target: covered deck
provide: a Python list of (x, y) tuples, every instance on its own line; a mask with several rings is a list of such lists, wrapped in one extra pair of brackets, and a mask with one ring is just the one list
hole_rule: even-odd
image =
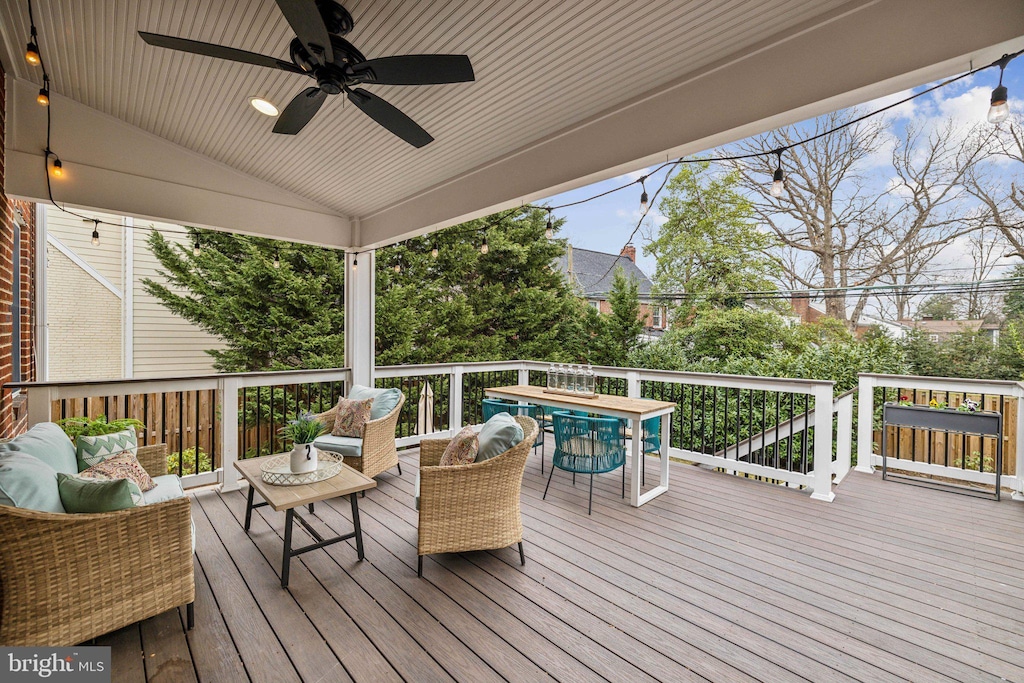
[[(414, 448), (401, 454), (403, 474), (386, 473), (360, 503), (367, 559), (358, 564), (351, 542), (304, 554), (292, 562), (290, 590), (280, 588), (279, 574), (284, 515), (263, 507), (254, 513), (251, 536), (242, 531), (246, 491), (196, 490), (192, 498), (197, 533), (195, 630), (184, 630), (184, 610), (169, 612), (98, 639), (111, 647), (116, 681), (540, 680), (791, 681), (954, 681), (1024, 680), (1024, 634), (1020, 539), (1024, 537), (1024, 517), (1019, 506), (880, 480), (882, 476), (851, 471), (833, 504), (824, 505), (795, 490), (673, 462), (671, 490), (638, 510), (622, 500), (619, 472), (598, 477), (592, 517), (586, 514), (587, 486), (557, 471), (546, 501), (538, 454), (530, 456), (522, 496), (527, 564), (521, 568), (516, 549), (430, 557), (416, 579), (416, 513), (413, 494), (419, 455)], [(318, 503), (312, 524), (343, 533), (351, 528), (348, 501)]]

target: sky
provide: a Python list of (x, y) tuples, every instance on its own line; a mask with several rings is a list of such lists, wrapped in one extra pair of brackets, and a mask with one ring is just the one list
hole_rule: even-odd
[[(619, 253), (640, 218), (639, 204), (641, 189), (638, 184), (579, 206), (556, 211), (553, 215), (566, 220), (558, 237), (566, 237), (573, 246), (611, 253)], [(950, 117), (966, 130), (972, 125), (985, 121), (992, 89), (998, 82), (998, 69), (991, 69), (940, 89), (886, 112), (894, 140), (911, 121), (916, 125), (933, 126)], [(959, 269), (970, 265), (968, 238), (961, 238), (944, 250), (933, 264), (934, 280), (962, 281), (968, 273)], [(636, 180), (648, 171), (644, 167), (633, 172), (548, 198), (539, 204), (557, 205), (581, 200)], [(1024, 56), (1007, 66), (1003, 81), (1009, 90), (1011, 111), (1018, 114), (1024, 111), (1024, 101), (1018, 98), (1024, 90)], [(642, 233), (649, 233), (665, 222), (655, 203), (635, 241), (638, 266), (652, 277), (655, 270), (654, 258), (643, 255), (643, 246), (648, 240)], [(894, 175), (889, 156), (891, 144), (868, 163), (865, 170), (882, 188)], [(862, 105), (862, 111), (873, 111), (932, 85), (925, 84), (918, 88), (897, 93)], [(1005, 276), (1018, 259), (1002, 258), (992, 277)], [(662, 172), (647, 180), (648, 193), (652, 195), (664, 177)], [(772, 178), (765, 177), (766, 189)]]

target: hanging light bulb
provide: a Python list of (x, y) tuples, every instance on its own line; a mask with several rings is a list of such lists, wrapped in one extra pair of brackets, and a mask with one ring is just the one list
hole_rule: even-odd
[(43, 106), (48, 106), (50, 103), (49, 99), (48, 78), (44, 78), (44, 85), (39, 91), (37, 98), (37, 103)]
[(485, 236), (484, 242), (480, 248), (480, 253), (484, 255), (488, 254), (489, 252), (489, 247), (487, 241)]
[(94, 246), (100, 246), (100, 238), (97, 225), (94, 225), (94, 229), (92, 233), (91, 240), (91, 244)]
[(545, 237), (549, 240), (553, 238), (554, 233), (551, 215), (551, 211), (549, 209), (548, 213), (547, 226), (546, 224)]
[(773, 181), (770, 190), (771, 196), (778, 198), (783, 195), (785, 183), (784, 174), (781, 165), (781, 150), (777, 150), (778, 164), (773, 176)]
[(393, 269), (396, 274), (401, 272), (401, 265), (398, 263), (396, 263), (393, 268)]
[(276, 269), (280, 268), (279, 249), (275, 248), (274, 258), (273, 263), (273, 267)]
[(439, 251), (437, 247), (433, 247), (435, 248), (432, 248), (430, 254), (432, 258), (436, 259), (439, 255)]
[(1009, 114), (1008, 99), (1008, 92), (1006, 87), (1002, 83), (1004, 72), (1007, 65), (1012, 58), (1008, 55), (1004, 54), (1002, 58), (996, 62), (1000, 69), (999, 81), (997, 87), (992, 91), (987, 119), (989, 123), (996, 124), (1000, 123), (1008, 118)]
[(33, 28), (31, 40), (28, 43), (26, 48), (25, 57), (27, 63), (32, 66), (39, 66), (41, 62), (38, 46), (36, 42), (36, 34)]
[(198, 257), (201, 253), (201, 245), (198, 236), (197, 236), (194, 243), (193, 250), (193, 255)]
[(648, 211), (649, 206), (648, 201), (648, 196), (645, 185), (646, 175), (640, 179), (642, 187), (642, 192), (640, 202), (640, 212), (645, 215)]
[(55, 177), (62, 177), (63, 173), (62, 163), (59, 158), (55, 158), (52, 164), (51, 170), (51, 174)]
[(353, 271), (356, 271), (358, 267), (358, 261), (357, 257), (353, 259), (353, 262), (352, 267)]

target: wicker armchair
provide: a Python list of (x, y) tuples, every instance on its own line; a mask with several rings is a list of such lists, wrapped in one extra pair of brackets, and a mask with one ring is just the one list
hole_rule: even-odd
[[(405, 401), (404, 393), (393, 410), (383, 417), (368, 422), (363, 426), (361, 457), (343, 457), (344, 463), (372, 478), (385, 471), (397, 466), (401, 476), (401, 466), (398, 459), (395, 434), (398, 420)], [(336, 407), (317, 416), (326, 426), (328, 433), (333, 430), (336, 413)]]
[[(0, 646), (71, 646), (182, 605), (188, 605), (189, 629), (193, 620), (194, 583), (191, 538), (190, 498), (186, 497), (147, 506), (100, 514), (57, 514), (0, 506), (0, 624)], [(152, 476), (167, 474), (166, 448), (164, 444), (138, 448), (139, 461)]]
[(521, 485), (528, 456), (539, 431), (537, 421), (527, 416), (515, 416), (516, 421), (523, 427), (524, 437), (519, 444), (499, 455), (484, 462), (452, 466), (437, 466), (450, 439), (422, 440), (420, 450), (419, 519), (418, 528), (418, 576), (422, 576), (423, 555), (501, 548), (518, 543), (521, 562), (525, 564), (522, 540), (523, 535), (520, 504)]

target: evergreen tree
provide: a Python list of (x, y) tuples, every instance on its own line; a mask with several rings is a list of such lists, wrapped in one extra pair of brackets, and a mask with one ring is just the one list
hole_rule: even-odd
[[(1004, 301), (1003, 314), (1007, 319), (1024, 320), (1024, 283), (1020, 284), (1016, 284), (1005, 296)], [(1024, 278), (1024, 264), (1019, 264), (1014, 267), (1009, 276), (1015, 278)]]
[[(196, 256), (191, 245), (184, 246), (167, 240), (161, 233), (152, 230), (147, 241), (169, 283), (165, 285), (146, 278), (144, 288), (171, 311), (224, 341), (227, 348), (206, 351), (213, 357), (215, 369), (224, 372), (261, 371), (300, 368), (342, 367), (344, 363), (344, 255), (341, 251), (219, 232), (189, 228), (190, 243), (198, 239), (202, 250)], [(280, 267), (273, 266), (275, 257), (280, 259)]]
[(644, 330), (646, 319), (640, 316), (639, 283), (635, 278), (627, 277), (619, 265), (614, 271), (612, 286), (609, 296), (610, 314), (597, 318), (596, 323), (592, 320), (590, 324), (596, 327), (596, 333), (591, 342), (590, 362), (600, 365), (613, 366), (624, 366), (628, 358), (640, 344), (640, 337)]

